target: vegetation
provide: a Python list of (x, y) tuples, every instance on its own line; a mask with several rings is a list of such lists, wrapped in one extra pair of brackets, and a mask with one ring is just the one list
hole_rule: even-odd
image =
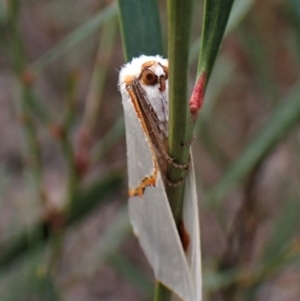
[[(158, 53), (170, 57), (172, 98), (181, 100), (173, 105), (174, 114), (171, 118), (170, 153), (184, 163), (188, 160), (188, 154), (176, 148), (176, 142), (191, 140), (194, 131), (193, 152), (196, 170), (200, 208), (204, 290), (204, 300), (276, 300), (300, 299), (299, 238), (299, 136), (300, 104), (299, 56), (300, 50), (300, 6), (297, 0), (281, 1), (240, 0), (235, 2), (220, 50), (219, 48), (232, 1), (207, 1), (205, 10), (203, 1), (186, 1), (182, 8), (179, 1), (157, 2), (152, 0), (115, 2), (66, 0), (58, 1), (13, 1), (0, 1), (0, 162), (0, 300), (104, 300), (109, 297), (118, 300), (154, 300), (154, 286), (151, 271), (132, 233), (127, 214), (126, 154), (121, 99), (117, 89), (118, 70), (124, 62), (141, 53), (150, 54)], [(205, 72), (204, 104), (197, 118), (189, 120), (188, 103), (194, 86)], [(168, 191), (175, 217), (180, 215), (180, 199), (183, 187)], [(183, 176), (170, 168), (169, 173), (171, 179)], [(160, 296), (167, 292), (160, 286), (155, 288)]]

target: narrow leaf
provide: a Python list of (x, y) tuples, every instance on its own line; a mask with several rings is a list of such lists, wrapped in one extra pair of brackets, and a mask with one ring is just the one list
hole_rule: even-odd
[(220, 47), (221, 43), (226, 27), (233, 2), (233, 0), (206, 0), (204, 8), (204, 16), (202, 34), (202, 38), (200, 48), (200, 53), (195, 86), (189, 103), (192, 122), (195, 122), (203, 103), (205, 91), (207, 86), (217, 54)]
[(200, 49), (200, 53), (198, 65), (197, 76), (197, 81), (201, 74), (205, 71), (206, 77), (206, 81), (208, 81), (214, 64), (214, 62), (221, 44), (222, 40), (227, 24), (232, 6), (234, 0), (206, 0), (204, 10), (205, 10), (204, 15), (201, 44)]
[[(233, 31), (243, 20), (247, 15), (255, 2), (255, 0), (240, 0), (233, 3), (232, 9), (224, 35), (224, 37)], [(200, 47), (200, 42), (201, 40), (199, 36), (193, 43), (192, 43), (190, 52), (190, 56), (189, 60), (191, 64), (199, 55)]]
[(163, 50), (160, 26), (158, 4), (156, 0), (118, 0), (119, 7), (120, 23), (122, 37), (124, 54), (126, 61), (128, 61), (143, 54), (148, 55), (152, 55), (163, 54)]

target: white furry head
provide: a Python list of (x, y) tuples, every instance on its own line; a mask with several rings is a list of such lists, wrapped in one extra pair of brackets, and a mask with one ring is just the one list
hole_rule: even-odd
[[(158, 122), (158, 126), (166, 137), (168, 133), (167, 127), (168, 119), (168, 60), (158, 55), (154, 56), (148, 56), (142, 55), (139, 57), (133, 58), (132, 61), (124, 65), (121, 70), (119, 76), (119, 88), (121, 92), (123, 101), (130, 101), (130, 96), (127, 90), (133, 83), (133, 82), (138, 80), (139, 84), (143, 91), (145, 96), (144, 100), (151, 109), (153, 109), (157, 116)], [(148, 80), (148, 74), (153, 81)]]

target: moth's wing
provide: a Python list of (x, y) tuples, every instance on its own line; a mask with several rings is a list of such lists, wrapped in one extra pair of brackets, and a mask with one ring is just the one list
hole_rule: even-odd
[(137, 114), (132, 102), (127, 94), (122, 94), (124, 112), (125, 118), (126, 136), (128, 169), (129, 187), (134, 188), (140, 184), (141, 180), (150, 175), (153, 174), (155, 167), (153, 163), (153, 158), (154, 154), (151, 151), (151, 147), (149, 138), (145, 134), (142, 124)]
[[(129, 212), (130, 218), (134, 231), (147, 258), (154, 271), (155, 278), (164, 284), (185, 301), (197, 301), (201, 299), (196, 299), (193, 276), (188, 265), (167, 198), (160, 172), (158, 172), (155, 187), (147, 186), (142, 197), (136, 196), (129, 198)], [(123, 104), (125, 117), (127, 148), (129, 183), (130, 188), (135, 187), (142, 178), (152, 173), (154, 166), (154, 160), (149, 143), (149, 138), (145, 132), (132, 103), (125, 97)]]
[(202, 283), (201, 260), (200, 235), (200, 231), (199, 216), (197, 195), (193, 161), (191, 156), (191, 161), (190, 168), (187, 174), (185, 186), (184, 202), (183, 209), (183, 219), (184, 225), (190, 237), (190, 243), (186, 253), (189, 268), (191, 273), (195, 294), (195, 300), (201, 300), (202, 296)]
[(194, 283), (191, 275), (173, 218), (160, 174), (159, 173), (156, 187), (147, 187), (142, 198), (136, 196), (129, 199), (129, 214), (134, 231), (154, 271), (156, 279), (164, 284), (185, 301), (196, 301), (193, 287)]

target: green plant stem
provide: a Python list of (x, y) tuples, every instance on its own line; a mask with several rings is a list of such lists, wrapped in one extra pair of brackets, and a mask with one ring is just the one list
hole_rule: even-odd
[(80, 178), (78, 171), (76, 167), (74, 147), (72, 141), (72, 128), (76, 115), (76, 108), (77, 104), (76, 101), (78, 81), (78, 74), (74, 72), (70, 74), (68, 83), (66, 99), (66, 114), (63, 127), (63, 133), (61, 141), (61, 145), (66, 160), (68, 173), (67, 176), (67, 200), (65, 210), (70, 210), (69, 206), (72, 206), (72, 201), (77, 192), (79, 188)]
[[(188, 65), (189, 45), (191, 25), (192, 7), (193, 1), (189, 1), (168, 0), (168, 47), (169, 69), (169, 135), (168, 140), (170, 156), (174, 159), (176, 163), (183, 164), (187, 164), (189, 157), (189, 145), (183, 146), (186, 142), (186, 136), (188, 117), (187, 86), (188, 86)], [(176, 224), (178, 225), (181, 219), (184, 187), (184, 181), (176, 187), (167, 186), (167, 194)], [(167, 175), (170, 181), (174, 183), (178, 182), (185, 177), (186, 170), (175, 168), (169, 164)]]
[[(187, 164), (189, 159), (189, 146), (184, 148), (186, 134), (186, 130), (188, 117), (187, 87), (188, 83), (188, 61), (192, 11), (192, 5), (193, 1), (189, 0), (186, 1), (168, 0), (168, 48), (169, 70), (169, 134), (168, 138), (169, 152), (170, 156), (174, 159), (176, 163), (183, 164)], [(169, 201), (176, 225), (178, 226), (181, 220), (182, 214), (184, 187), (184, 180), (177, 186), (167, 186), (167, 193)], [(163, 301), (170, 300), (171, 292), (161, 282), (156, 282), (155, 287), (155, 301)], [(182, 169), (176, 169), (170, 164), (168, 167), (167, 176), (170, 181), (174, 183), (179, 182), (185, 178), (186, 170)]]
[(161, 283), (160, 282), (156, 282), (155, 284), (154, 301), (165, 301), (170, 300), (172, 292)]

